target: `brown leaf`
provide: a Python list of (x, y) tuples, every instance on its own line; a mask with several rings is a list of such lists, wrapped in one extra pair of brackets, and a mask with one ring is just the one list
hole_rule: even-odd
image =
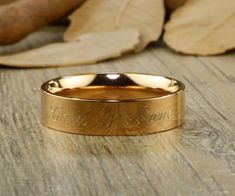
[(37, 31), (32, 33), (28, 36), (20, 41), (14, 44), (8, 45), (0, 46), (0, 55), (5, 55), (20, 52), (31, 49), (36, 48), (55, 42), (61, 42), (62, 40), (65, 28), (66, 27), (60, 26), (56, 26), (52, 25), (54, 26), (47, 26)]
[(164, 5), (163, 0), (135, 0), (133, 1), (129, 0), (88, 0), (69, 17), (71, 21), (71, 25), (65, 34), (64, 40), (69, 41), (73, 41), (76, 37), (81, 35), (85, 33), (110, 31), (117, 29), (134, 28), (139, 30), (141, 37), (141, 41), (138, 47), (138, 51), (142, 49), (150, 42), (158, 39), (162, 31), (164, 19)]
[(17, 0), (15, 2), (0, 6), (0, 45), (6, 45), (15, 43), (19, 41), (24, 38), (31, 33), (37, 30), (41, 27), (54, 21), (68, 14), (73, 10), (79, 6), (84, 0), (49, 0), (51, 1), (45, 0)]
[(111, 32), (85, 34), (77, 38), (75, 42), (59, 43), (51, 44), (40, 48), (16, 54), (5, 56), (0, 56), (0, 64), (5, 65), (17, 67), (32, 67), (67, 66), (94, 63), (99, 61), (121, 56), (121, 54), (134, 50), (137, 44), (139, 44), (139, 32), (135, 29), (124, 29), (120, 30)]
[(224, 53), (228, 50), (235, 48), (235, 0), (228, 0), (224, 1), (218, 0), (188, 0), (184, 6), (179, 8), (172, 14), (171, 19), (166, 25), (164, 39), (168, 46), (175, 50), (186, 54), (205, 55), (212, 55)]

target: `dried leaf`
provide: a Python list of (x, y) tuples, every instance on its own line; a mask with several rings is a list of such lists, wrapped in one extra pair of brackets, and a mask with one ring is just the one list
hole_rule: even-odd
[(60, 26), (56, 26), (52, 25), (54, 26), (47, 26), (35, 32), (30, 34), (30, 35), (18, 42), (14, 44), (8, 45), (0, 46), (0, 55), (5, 55), (20, 52), (31, 49), (40, 47), (50, 43), (57, 42), (61, 42), (63, 37), (63, 34), (65, 30), (65, 27)]
[(69, 41), (73, 41), (76, 37), (81, 35), (85, 33), (110, 31), (117, 29), (134, 28), (139, 30), (141, 37), (141, 41), (138, 47), (138, 51), (142, 49), (150, 42), (158, 39), (162, 31), (164, 19), (164, 5), (163, 0), (133, 0), (135, 1), (127, 0), (87, 0), (83, 5), (72, 14), (69, 18), (71, 21), (71, 25), (66, 33), (65, 32), (64, 40)]
[(26, 37), (28, 35), (41, 27), (54, 21), (69, 13), (74, 9), (78, 7), (84, 0), (49, 0), (51, 1), (45, 0), (17, 0), (15, 2), (0, 6), (0, 45), (6, 45), (15, 43)]
[(40, 48), (12, 55), (4, 56), (0, 56), (0, 64), (5, 65), (17, 67), (34, 67), (65, 66), (69, 66), (83, 64), (95, 63), (95, 62), (112, 58), (121, 56), (121, 54), (134, 50), (137, 44), (139, 44), (139, 32), (135, 29), (123, 29), (123, 30), (101, 33), (85, 34), (79, 37), (73, 42), (51, 44)]
[(171, 19), (166, 25), (164, 39), (168, 46), (177, 51), (188, 54), (201, 55), (210, 55), (221, 54), (231, 49), (235, 48), (235, 4), (234, 0), (228, 0), (224, 1), (218, 0), (188, 0), (184, 6), (179, 8), (172, 14)]

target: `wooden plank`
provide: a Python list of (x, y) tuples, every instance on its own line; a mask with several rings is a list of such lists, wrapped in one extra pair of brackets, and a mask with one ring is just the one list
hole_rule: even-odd
[[(235, 96), (235, 57), (234, 53), (216, 57), (193, 57), (176, 54), (163, 46), (152, 45), (149, 49), (139, 54), (126, 56), (116, 60), (101, 63), (94, 65), (60, 68), (38, 69), (9, 69), (4, 67), (0, 67), (0, 98), (1, 102), (0, 123), (0, 195), (149, 195), (234, 195), (235, 189), (235, 108), (234, 104)], [(124, 71), (151, 73), (170, 76), (182, 80), (186, 85), (187, 89), (186, 98), (186, 121), (183, 127), (171, 131), (143, 136), (131, 137), (97, 137), (68, 134), (50, 130), (40, 124), (40, 87), (41, 83), (51, 78), (67, 74), (91, 72), (106, 72), (108, 71), (126, 72)]]

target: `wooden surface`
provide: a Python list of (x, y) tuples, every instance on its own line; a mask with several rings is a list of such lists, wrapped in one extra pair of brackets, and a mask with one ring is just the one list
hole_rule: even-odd
[[(49, 195), (62, 196), (67, 195), (94, 195), (105, 196), (118, 195), (122, 196), (155, 195), (184, 196), (231, 195), (235, 195), (235, 52), (217, 57), (189, 57), (176, 54), (163, 46), (153, 45), (145, 51), (137, 55), (131, 55), (115, 60), (94, 65), (64, 68), (38, 69), (11, 69), (0, 66), (0, 98), (1, 102), (0, 123), (0, 196), (23, 195)], [(186, 120), (183, 127), (163, 133), (134, 137), (97, 137), (73, 135), (50, 130), (40, 124), (40, 84), (46, 80), (62, 75), (89, 72), (105, 72), (107, 71), (117, 71), (122, 72), (127, 71), (151, 73), (171, 76), (181, 80), (186, 84), (187, 91), (186, 96)], [(2, 53), (6, 52), (6, 49), (2, 49)]]

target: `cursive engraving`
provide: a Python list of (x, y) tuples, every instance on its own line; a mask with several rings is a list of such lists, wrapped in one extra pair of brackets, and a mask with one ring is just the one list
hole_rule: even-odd
[(61, 105), (57, 105), (59, 106), (50, 106), (49, 109), (49, 117), (54, 121), (59, 122), (63, 122), (64, 124), (68, 124), (85, 125), (83, 126), (87, 125), (88, 122), (86, 122), (86, 115), (76, 115), (76, 116), (69, 114), (63, 109)]
[[(151, 124), (163, 122), (167, 120), (174, 120), (173, 114), (172, 110), (159, 110), (155, 112), (150, 110), (149, 109), (146, 105), (142, 107), (141, 107), (136, 111), (132, 113), (133, 112), (126, 113), (121, 117), (117, 114), (116, 109), (114, 114), (110, 113), (111, 112), (111, 108), (106, 108), (110, 110), (109, 111), (105, 111), (103, 106), (101, 109), (101, 113), (97, 114), (97, 119), (95, 120), (100, 120), (100, 125), (101, 123), (104, 128), (110, 128), (114, 124), (115, 124), (121, 129), (124, 127), (135, 125), (134, 126), (142, 127), (140, 126), (146, 126), (146, 124)], [(86, 113), (85, 112), (80, 110), (76, 115), (74, 113), (70, 112), (70, 109), (62, 106), (63, 105), (50, 105), (49, 108), (48, 113), (48, 117), (53, 121), (62, 123), (66, 125), (71, 125), (82, 126), (84, 127), (92, 123), (94, 119), (91, 119), (93, 118), (88, 116), (90, 112)]]
[(165, 120), (169, 120), (171, 115), (171, 110), (167, 111), (161, 111), (153, 112), (149, 112), (145, 106), (144, 108), (140, 108), (136, 113), (131, 116), (128, 117), (128, 121), (129, 123), (133, 123), (133, 122), (137, 124), (144, 124), (148, 123), (149, 124), (154, 123)]

